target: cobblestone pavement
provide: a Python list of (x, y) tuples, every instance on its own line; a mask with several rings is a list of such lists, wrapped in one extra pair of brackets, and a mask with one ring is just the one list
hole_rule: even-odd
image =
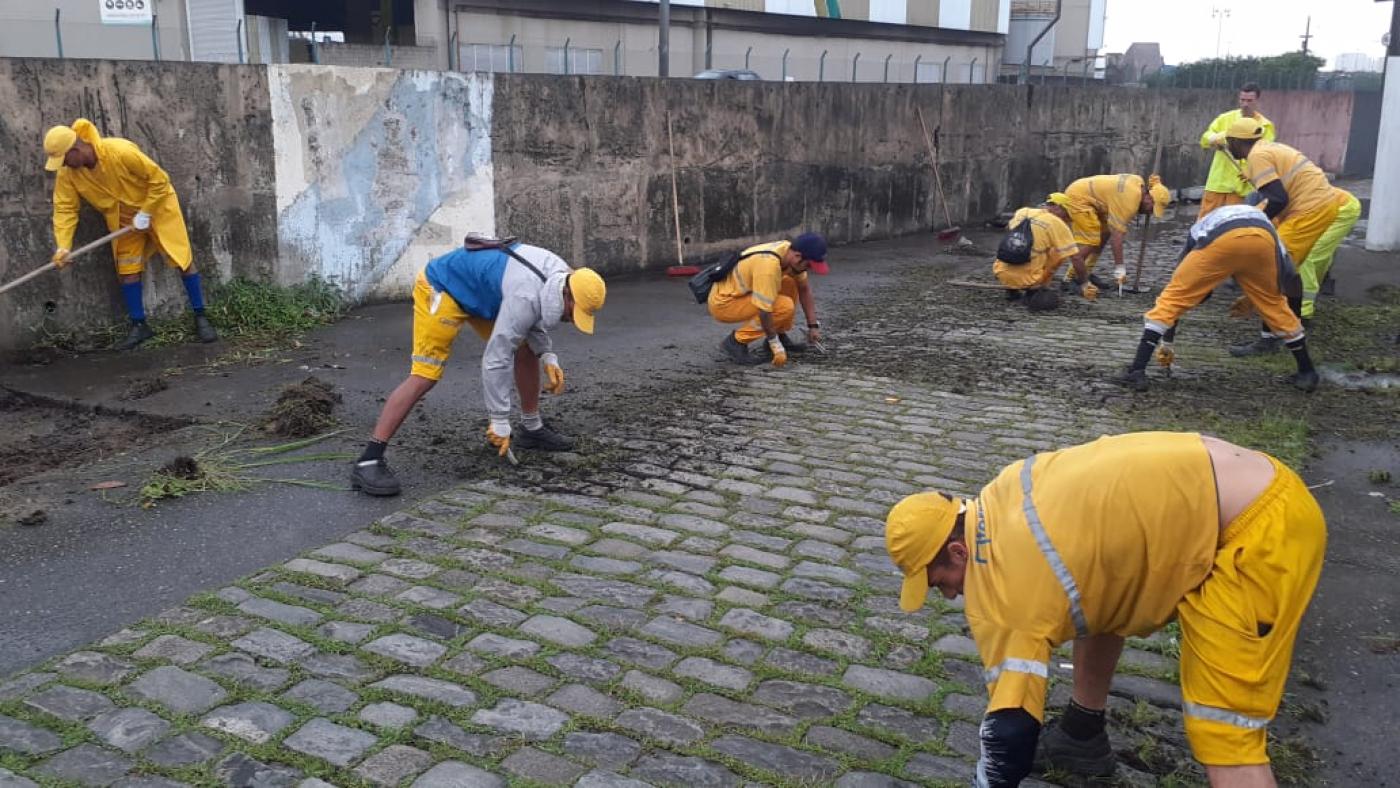
[[(585, 440), (585, 453), (526, 461), (381, 520), (372, 527), (207, 594), (0, 684), (0, 786), (488, 786), (516, 784), (599, 786), (767, 784), (865, 786), (965, 783), (972, 773), (983, 698), (976, 652), (957, 606), (938, 601), (913, 616), (897, 608), (898, 581), (882, 545), (883, 513), (903, 494), (931, 487), (971, 495), (1003, 465), (1031, 453), (1135, 427), (1120, 392), (1099, 382), (1132, 351), (1144, 298), (1070, 304), (1058, 315), (1031, 317), (993, 291), (925, 288), (946, 277), (930, 260), (910, 259), (902, 286), (827, 317), (831, 351), (778, 370), (705, 368), (658, 384), (651, 394), (615, 403), (616, 432)], [(1134, 642), (1115, 685), (1111, 727), (1125, 784), (1150, 785), (1166, 773), (1183, 785), (1201, 777), (1184, 753), (1174, 666), (1163, 640)], [(1203, 343), (1173, 383), (1189, 391), (1194, 375), (1219, 374), (1228, 365), (1217, 343)], [(1172, 252), (1161, 242), (1147, 280), (1160, 285)], [(1052, 706), (1064, 703), (1067, 660), (1059, 660)]]

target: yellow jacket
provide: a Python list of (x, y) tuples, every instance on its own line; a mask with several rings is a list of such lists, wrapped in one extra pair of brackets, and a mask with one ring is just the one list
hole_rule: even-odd
[[(785, 275), (781, 265), (781, 258), (790, 250), (791, 242), (785, 240), (754, 245), (743, 250), (740, 255), (745, 255), (727, 277), (714, 285), (710, 297), (711, 301), (720, 302), (748, 297), (761, 312), (772, 312)], [(807, 273), (802, 273), (790, 276), (799, 283), (807, 281)]]
[(53, 193), (53, 224), (56, 247), (71, 249), (81, 201), (85, 201), (102, 214), (110, 231), (129, 224), (137, 211), (144, 211), (152, 216), (150, 232), (160, 239), (162, 250), (178, 265), (188, 264), (191, 255), (178, 198), (165, 171), (130, 141), (115, 137), (103, 138), (89, 119), (79, 118), (72, 126), (79, 139), (95, 147), (98, 163), (93, 169), (60, 167), (56, 174)]
[(1010, 265), (998, 259), (994, 263), (993, 272), (997, 279), (1008, 288), (1023, 289), (1037, 286), (1049, 280), (1061, 264), (1075, 255), (1078, 249), (1068, 225), (1057, 216), (1042, 208), (1024, 207), (1017, 211), (1007, 227), (1014, 229), (1024, 221), (1030, 221), (1033, 240), (1033, 247), (1030, 261), (1022, 265)]
[(1092, 210), (1104, 221), (1113, 232), (1125, 233), (1129, 225), (1139, 212), (1143, 196), (1144, 181), (1140, 176), (1133, 174), (1107, 174), (1087, 177), (1075, 180), (1065, 190), (1071, 201), (1070, 212)]
[[(1222, 149), (1216, 148), (1205, 187), (1207, 191), (1222, 193), (1233, 193), (1246, 197), (1252, 189), (1241, 177), (1242, 166), (1238, 168), (1230, 163), (1230, 154)], [(1202, 135), (1200, 141), (1201, 148), (1212, 149), (1210, 138), (1215, 134), (1225, 134), (1232, 122), (1243, 116), (1239, 108), (1221, 114), (1215, 118)], [(1275, 125), (1261, 114), (1256, 113), (1256, 117), (1264, 128), (1263, 141), (1273, 141), (1276, 137)]]
[[(1152, 432), (1106, 437), (1085, 445), (1041, 454), (1009, 466), (980, 492), (975, 535), (968, 534), (972, 552), (965, 578), (966, 616), (983, 661), (991, 711), (1018, 707), (1043, 720), (1049, 658), (1054, 647), (1079, 636), (1099, 634), (1146, 635), (1169, 621), (1182, 597), (1203, 582), (1212, 566), (1220, 536), (1218, 504), (1211, 460), (1199, 434)], [(1053, 558), (1042, 547), (1038, 535), (1051, 547)], [(1029, 507), (1023, 490), (1031, 489)]]

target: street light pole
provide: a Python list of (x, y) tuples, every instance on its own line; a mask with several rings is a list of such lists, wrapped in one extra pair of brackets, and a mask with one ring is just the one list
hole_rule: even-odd
[(670, 15), (670, 0), (660, 0), (658, 43), (658, 76), (664, 78), (669, 76), (669, 37)]
[(1217, 18), (1217, 43), (1215, 53), (1215, 58), (1218, 59), (1220, 55), (1221, 34), (1223, 30), (1223, 25), (1224, 19), (1230, 16), (1230, 10), (1226, 8), (1213, 7), (1211, 14), (1213, 18)]

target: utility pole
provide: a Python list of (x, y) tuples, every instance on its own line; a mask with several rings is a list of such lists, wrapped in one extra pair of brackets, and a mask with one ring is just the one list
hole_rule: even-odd
[(1311, 17), (1308, 15), (1305, 30), (1305, 34), (1299, 37), (1303, 40), (1302, 53), (1305, 55), (1309, 54), (1309, 42), (1311, 37), (1310, 32), (1310, 23)]
[(670, 15), (670, 0), (660, 0), (659, 6), (658, 61), (658, 76), (664, 78), (669, 76), (669, 37)]

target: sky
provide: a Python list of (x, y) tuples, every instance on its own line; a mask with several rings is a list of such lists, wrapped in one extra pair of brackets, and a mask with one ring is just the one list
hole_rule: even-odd
[[(1151, 2), (1146, 0), (1107, 0), (1104, 51), (1123, 52), (1134, 42), (1158, 42), (1168, 65), (1215, 57), (1219, 30), (1219, 56), (1273, 55), (1300, 49), (1308, 17), (1312, 18), (1310, 52), (1332, 61), (1339, 53), (1360, 52), (1377, 57), (1384, 54), (1381, 37), (1389, 28), (1393, 0), (1378, 3), (1373, 0), (1174, 0)], [(1229, 10), (1229, 16), (1212, 16), (1212, 9)]]

